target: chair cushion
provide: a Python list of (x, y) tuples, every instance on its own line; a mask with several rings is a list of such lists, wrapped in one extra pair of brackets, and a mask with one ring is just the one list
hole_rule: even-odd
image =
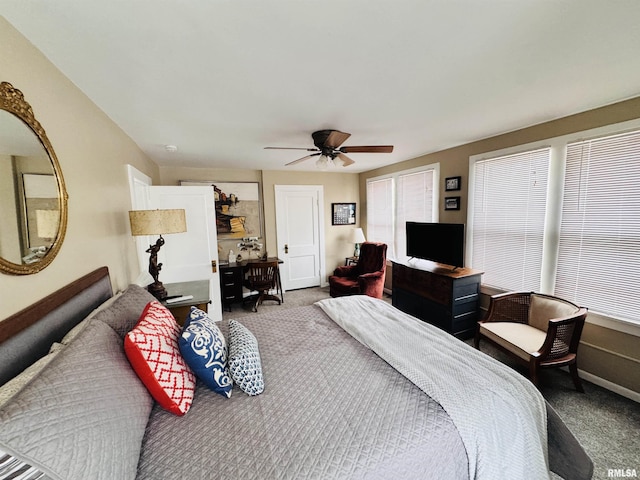
[(331, 290), (332, 292), (339, 293), (345, 295), (351, 295), (360, 293), (360, 288), (359, 283), (357, 278), (351, 277), (345, 277), (331, 276), (329, 279)]
[(530, 359), (531, 354), (539, 350), (542, 346), (546, 337), (546, 333), (539, 329), (526, 324), (507, 322), (486, 322), (480, 324), (480, 332), (485, 336), (514, 354), (526, 361)]
[(571, 315), (579, 311), (576, 307), (570, 303), (557, 299), (548, 298), (540, 295), (532, 294), (529, 309), (529, 325), (545, 332), (547, 332), (549, 320), (551, 319), (563, 317)]

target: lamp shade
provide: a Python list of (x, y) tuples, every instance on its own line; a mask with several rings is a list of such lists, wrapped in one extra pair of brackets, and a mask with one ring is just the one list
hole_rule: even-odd
[(351, 237), (351, 243), (362, 243), (366, 241), (362, 228), (355, 228), (352, 230)]
[(186, 218), (184, 209), (164, 209), (162, 210), (141, 210), (129, 211), (129, 215), (132, 235), (136, 236), (143, 235), (157, 235), (186, 232)]

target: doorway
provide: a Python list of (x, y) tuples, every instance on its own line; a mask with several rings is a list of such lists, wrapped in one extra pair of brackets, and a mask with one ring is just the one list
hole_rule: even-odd
[(317, 286), (321, 286), (325, 277), (323, 206), (323, 185), (275, 185), (276, 228), (278, 256), (285, 262), (281, 265), (280, 272), (284, 291)]

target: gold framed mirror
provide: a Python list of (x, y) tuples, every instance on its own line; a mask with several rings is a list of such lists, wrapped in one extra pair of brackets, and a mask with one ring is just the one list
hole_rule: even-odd
[(68, 196), (59, 164), (52, 146), (22, 92), (7, 82), (0, 82), (0, 220), (0, 272), (15, 275), (35, 274), (50, 264), (58, 253), (66, 232)]

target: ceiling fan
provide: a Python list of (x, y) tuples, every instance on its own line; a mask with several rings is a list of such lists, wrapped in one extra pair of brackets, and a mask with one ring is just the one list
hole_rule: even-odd
[(352, 134), (342, 132), (335, 130), (321, 130), (312, 133), (313, 142), (316, 148), (276, 147), (265, 147), (265, 149), (273, 149), (304, 150), (312, 153), (303, 157), (288, 163), (284, 166), (290, 166), (317, 156), (319, 157), (315, 164), (321, 169), (326, 169), (330, 163), (337, 166), (347, 166), (356, 163), (345, 154), (350, 153), (390, 153), (394, 150), (392, 145), (365, 146), (348, 146), (340, 147)]

